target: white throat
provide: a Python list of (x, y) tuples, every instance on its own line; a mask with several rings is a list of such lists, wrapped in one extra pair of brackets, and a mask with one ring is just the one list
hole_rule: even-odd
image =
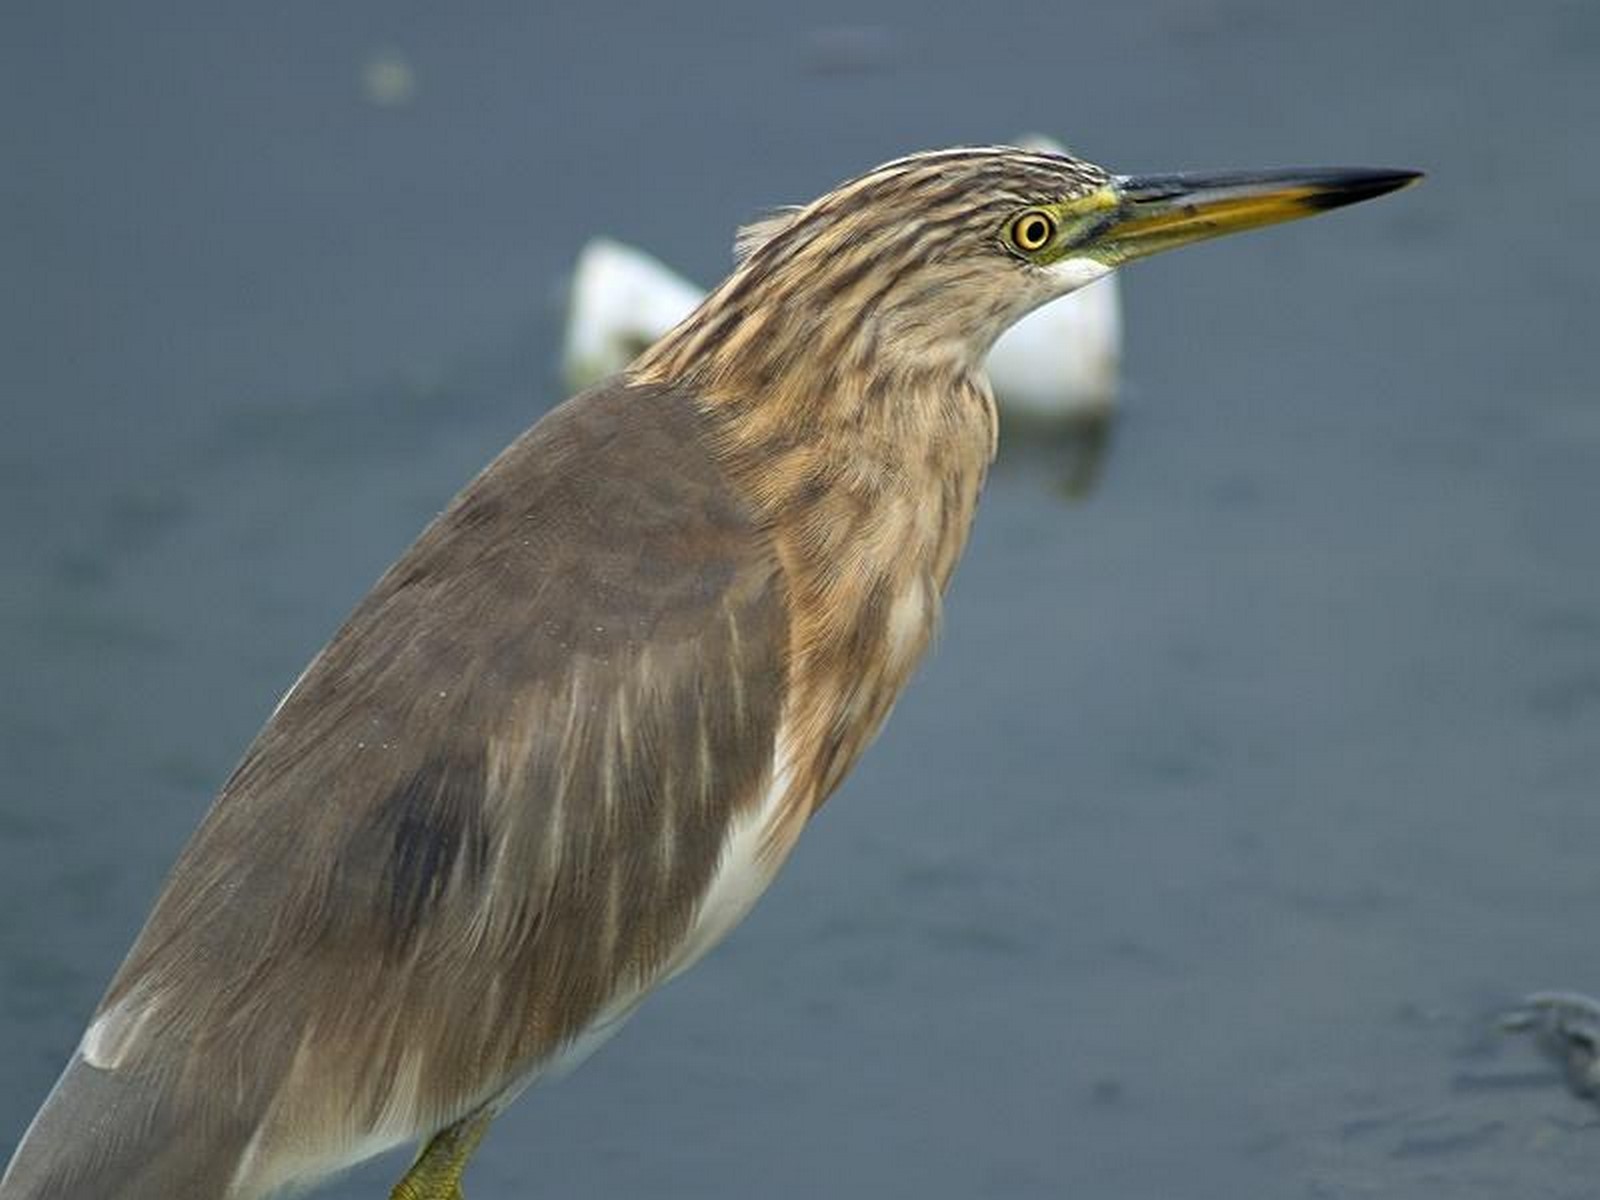
[(1112, 272), (1112, 267), (1088, 257), (1065, 257), (1043, 269), (1052, 282), (1052, 290), (1058, 295), (1063, 295), (1079, 289)]

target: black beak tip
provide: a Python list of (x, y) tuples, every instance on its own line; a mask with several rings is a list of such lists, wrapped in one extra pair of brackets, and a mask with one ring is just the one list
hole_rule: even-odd
[(1311, 182), (1315, 190), (1303, 200), (1310, 207), (1318, 209), (1331, 209), (1371, 199), (1413, 185), (1425, 176), (1421, 171), (1379, 168), (1344, 168), (1315, 172)]

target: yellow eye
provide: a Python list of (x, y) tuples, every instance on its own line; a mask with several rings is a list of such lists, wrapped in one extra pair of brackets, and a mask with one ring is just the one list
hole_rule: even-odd
[(1019, 250), (1029, 253), (1035, 252), (1047, 245), (1054, 235), (1056, 228), (1054, 220), (1048, 213), (1038, 210), (1028, 210), (1014, 219), (1009, 228), (1009, 236), (1012, 243)]

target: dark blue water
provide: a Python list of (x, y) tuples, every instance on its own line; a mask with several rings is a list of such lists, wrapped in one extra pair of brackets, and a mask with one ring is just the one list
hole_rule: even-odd
[[(388, 561), (481, 463), (554, 401), (560, 277), (586, 236), (612, 232), (710, 280), (724, 270), (735, 224), (906, 150), (1047, 130), (1121, 171), (1346, 161), (1429, 169), (1427, 186), (1371, 206), (1142, 264), (1127, 275), (1127, 411), (1094, 497), (1063, 503), (1049, 454), (1012, 447), (994, 477), (939, 648), (871, 753), (749, 922), (569, 1082), (527, 1096), (493, 1131), (469, 1179), (472, 1196), (1540, 1197), (1593, 1195), (1600, 1126), (1528, 1047), (1493, 1036), (1493, 1010), (1532, 986), (1600, 987), (1600, 366), (1592, 349), (1600, 306), (1599, 9), (1585, 0), (1522, 4), (1038, 3), (938, 12), (919, 4), (580, 6), (377, 4), (10, 4), (0, 16), (0, 1155), (47, 1090), (187, 833), (274, 700)], [(399, 54), (415, 74), (410, 100), (385, 107), (363, 93), (363, 65)], [(389, 1159), (326, 1194), (379, 1197), (403, 1164)]]

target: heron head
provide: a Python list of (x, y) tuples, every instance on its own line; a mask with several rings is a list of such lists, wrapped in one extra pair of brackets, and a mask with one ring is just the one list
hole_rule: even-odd
[(1419, 178), (1416, 172), (1346, 168), (1120, 176), (1069, 155), (1006, 146), (931, 151), (888, 162), (800, 207), (780, 211), (740, 232), (735, 271), (667, 341), (686, 354), (686, 365), (700, 360), (729, 372), (757, 367), (769, 377), (799, 364), (829, 373), (920, 367), (976, 368), (1000, 333), (1033, 308), (1088, 284), (1125, 263), (1158, 251), (1249, 228), (1303, 217), (1392, 191)]

